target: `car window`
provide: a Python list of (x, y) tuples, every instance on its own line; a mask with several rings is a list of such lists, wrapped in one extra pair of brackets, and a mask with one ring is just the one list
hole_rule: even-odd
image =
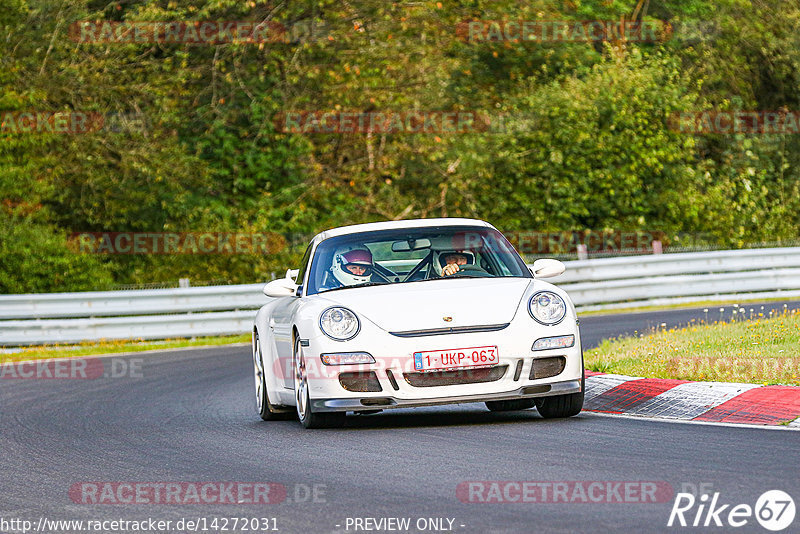
[[(313, 261), (306, 295), (361, 285), (415, 283), (442, 279), (442, 269), (448, 259), (458, 258), (461, 263), (458, 272), (446, 278), (485, 277), (532, 277), (525, 264), (507, 240), (496, 230), (484, 227), (454, 226), (386, 230), (350, 234), (326, 239), (317, 246)], [(347, 257), (347, 252), (356, 249), (367, 250), (373, 261), (367, 274), (352, 277), (343, 271), (343, 258)]]
[(398, 274), (407, 274), (430, 254), (429, 249), (423, 249), (404, 252), (400, 251), (396, 252), (391, 249), (393, 241), (382, 241), (384, 242), (370, 243), (365, 245), (371, 252), (373, 256), (373, 261), (384, 267)]

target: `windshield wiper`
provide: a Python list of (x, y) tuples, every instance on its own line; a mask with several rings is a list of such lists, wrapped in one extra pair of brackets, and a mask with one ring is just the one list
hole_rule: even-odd
[(339, 287), (326, 290), (325, 292), (335, 291), (338, 290), (354, 288), (361, 287), (375, 286), (380, 285), (385, 285), (390, 282), (365, 282), (359, 284), (344, 286)]
[(487, 277), (474, 276), (466, 274), (452, 274), (454, 275), (436, 277), (419, 279), (420, 280), (413, 280), (402, 283), (417, 283), (422, 282), (435, 281), (447, 279), (462, 278), (489, 278)]

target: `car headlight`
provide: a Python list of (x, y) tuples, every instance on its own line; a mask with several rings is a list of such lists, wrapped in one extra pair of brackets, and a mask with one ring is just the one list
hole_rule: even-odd
[(533, 319), (540, 323), (547, 325), (553, 325), (559, 323), (564, 317), (566, 313), (566, 303), (561, 297), (554, 293), (549, 291), (542, 291), (533, 295), (530, 299), (528, 305), (529, 312)]
[(360, 329), (360, 323), (355, 313), (344, 307), (331, 307), (322, 312), (319, 322), (322, 332), (333, 339), (341, 341), (348, 340), (356, 336)]

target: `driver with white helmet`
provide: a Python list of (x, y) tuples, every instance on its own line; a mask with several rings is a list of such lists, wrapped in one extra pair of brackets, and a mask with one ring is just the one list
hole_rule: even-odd
[(358, 245), (342, 247), (334, 254), (330, 272), (334, 280), (329, 280), (327, 284), (329, 288), (349, 286), (370, 282), (373, 269), (373, 261), (371, 251), (363, 246)]

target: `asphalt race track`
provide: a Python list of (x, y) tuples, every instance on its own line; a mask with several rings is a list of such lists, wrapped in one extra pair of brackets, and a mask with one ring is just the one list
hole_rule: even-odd
[[(729, 509), (738, 504), (755, 505), (760, 494), (776, 488), (800, 498), (800, 433), (784, 430), (678, 423), (587, 414), (566, 420), (545, 421), (533, 410), (508, 414), (490, 413), (480, 404), (392, 411), (349, 418), (345, 429), (306, 431), (295, 421), (261, 422), (255, 412), (249, 347), (236, 346), (121, 357), (122, 361), (141, 363), (141, 375), (89, 380), (0, 380), (0, 532), (23, 532), (6, 521), (75, 520), (194, 520), (205, 518), (208, 532), (223, 532), (221, 520), (211, 529), (213, 518), (228, 518), (227, 531), (234, 531), (232, 518), (274, 518), (280, 533), (393, 532), (363, 519), (410, 518), (410, 532), (519, 533), (730, 531), (733, 527), (667, 527), (676, 492), (701, 487), (718, 495), (718, 505), (732, 505), (719, 517), (725, 522)], [(286, 500), (273, 504), (85, 504), (69, 489), (83, 482), (213, 482), (271, 482), (286, 486)], [(470, 481), (534, 481), (543, 483), (649, 481), (674, 490), (657, 502), (602, 502), (581, 501), (546, 503), (471, 502), (456, 490)], [(581, 319), (585, 348), (604, 338), (667, 323), (671, 326), (704, 317), (703, 311), (678, 310), (617, 316), (592, 316)], [(737, 532), (766, 532), (752, 516)], [(697, 505), (685, 514), (693, 522)], [(798, 518), (785, 532), (797, 532)]]

